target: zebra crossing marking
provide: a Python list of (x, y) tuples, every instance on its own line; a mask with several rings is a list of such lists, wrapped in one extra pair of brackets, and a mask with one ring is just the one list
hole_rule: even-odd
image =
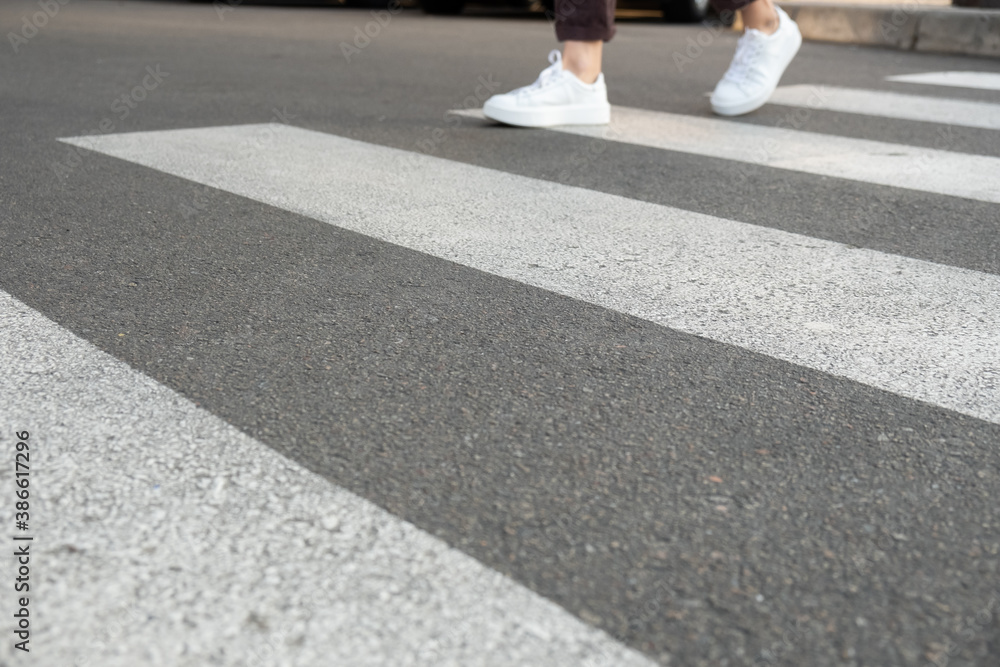
[(957, 87), (986, 90), (1000, 90), (1000, 73), (969, 71), (947, 71), (945, 72), (933, 72), (903, 75), (898, 75), (886, 77), (887, 81), (911, 83), (918, 84)]
[[(614, 106), (610, 126), (565, 126), (549, 128), (554, 131), (649, 147), (729, 160), (758, 166), (774, 168), (996, 203), (1000, 203), (1000, 158), (788, 129), (755, 125), (733, 121)], [(810, 108), (800, 107), (789, 114), (788, 123), (795, 124), (799, 113), (808, 114)], [(457, 110), (452, 113), (470, 117), (484, 118), (480, 110)]]
[[(247, 125), (73, 138), (65, 141), (470, 267), (709, 338), (954, 410), (1000, 424), (1000, 276), (932, 263), (457, 162), (284, 125)], [(242, 150), (266, 131), (272, 139), (258, 150)]]
[[(411, 664), (415, 655), (430, 665), (524, 664), (605, 667), (652, 667), (651, 661), (544, 598), (423, 531), (313, 473), (66, 330), (0, 290), (0, 389), (5, 424), (32, 432), (45, 482), (32, 491), (33, 503), (54, 510), (46, 513), (46, 534), (57, 539), (45, 554), (46, 573), (59, 583), (44, 587), (45, 622), (36, 633), (45, 665), (150, 664), (207, 664), (223, 653), (228, 664), (266, 665), (280, 653), (282, 664)], [(0, 643), (0, 662), (13, 658), (13, 641)], [(250, 610), (261, 619), (258, 626), (247, 621)]]
[(840, 112), (996, 130), (1000, 130), (1000, 104), (889, 92), (827, 86), (793, 85), (776, 88), (768, 103), (787, 106), (815, 108)]

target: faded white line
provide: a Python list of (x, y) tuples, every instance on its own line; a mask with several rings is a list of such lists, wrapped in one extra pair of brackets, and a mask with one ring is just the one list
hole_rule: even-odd
[[(1000, 423), (1000, 277), (846, 245), (292, 127), (255, 125), (98, 136), (66, 141), (468, 266), (687, 331)], [(242, 147), (267, 133), (271, 141), (234, 162)]]
[(1000, 104), (880, 91), (836, 87), (830, 86), (795, 85), (779, 87), (773, 94), (768, 103), (790, 106), (816, 108), (840, 112), (996, 130), (1000, 128)]
[[(774, 127), (760, 126), (741, 122), (614, 106), (610, 127), (568, 126), (550, 128), (557, 131), (644, 146), (730, 160), (761, 167), (768, 167), (953, 196), (1000, 203), (1000, 158), (974, 155)], [(481, 110), (456, 110), (455, 114), (483, 118)]]
[[(0, 292), (0, 441), (12, 459), (14, 431), (30, 432), (32, 552), (30, 664), (40, 667), (142, 667), (392, 665), (499, 665), (629, 665), (648, 667), (653, 664), (555, 605), (409, 524), (308, 471), (50, 321), (4, 292)], [(10, 633), (0, 644), (0, 664), (17, 664), (21, 656)], [(0, 486), (13, 499), (13, 464), (0, 467)], [(0, 511), (6, 526), (14, 526), (14, 502), (6, 502)], [(13, 582), (12, 558), (3, 558), (3, 568)]]
[(1000, 90), (1000, 73), (973, 71), (948, 71), (944, 72), (933, 72), (892, 76), (886, 77), (887, 81), (901, 82), (918, 84), (944, 86), (988, 90)]

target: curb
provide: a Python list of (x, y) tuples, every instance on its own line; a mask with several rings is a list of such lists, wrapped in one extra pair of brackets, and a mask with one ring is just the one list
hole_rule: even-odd
[(881, 46), (905, 50), (982, 56), (1000, 58), (1000, 10), (972, 8), (922, 7), (912, 0), (894, 5), (875, 6), (785, 2), (778, 1), (781, 6), (799, 26), (804, 39), (811, 40)]

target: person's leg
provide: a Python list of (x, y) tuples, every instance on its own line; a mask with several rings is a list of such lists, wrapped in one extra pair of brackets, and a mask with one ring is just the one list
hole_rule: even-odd
[(563, 56), (563, 67), (587, 83), (593, 83), (601, 72), (603, 43), (611, 40), (616, 31), (614, 23), (615, 0), (556, 0), (555, 5), (554, 21), (557, 40), (564, 43)]
[(756, 0), (740, 8), (743, 24), (746, 28), (757, 30), (765, 34), (772, 34), (779, 28), (779, 18), (772, 0)]
[(585, 83), (591, 84), (596, 81), (602, 70), (602, 63), (603, 41), (598, 40), (590, 41), (582, 41), (570, 40), (565, 42), (563, 50), (562, 61), (563, 68), (571, 72)]
[(605, 124), (610, 121), (610, 111), (604, 79), (601, 73), (603, 44), (614, 36), (614, 0), (556, 0), (554, 17), (557, 40), (564, 43), (564, 52), (554, 51), (550, 54), (551, 67), (544, 69), (534, 84), (492, 97), (485, 102), (483, 112), (486, 117), (506, 124), (529, 127), (578, 124), (582, 125)]
[(742, 12), (745, 31), (738, 43), (736, 52), (729, 68), (712, 93), (711, 104), (714, 113), (726, 116), (741, 115), (756, 110), (765, 104), (775, 89), (782, 75), (801, 45), (801, 35), (796, 25), (784, 11), (774, 5), (772, 0), (713, 0), (713, 4), (718, 11), (738, 10)]

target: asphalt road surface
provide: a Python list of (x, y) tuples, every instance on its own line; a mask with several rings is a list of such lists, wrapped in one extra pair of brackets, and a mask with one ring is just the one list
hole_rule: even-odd
[[(738, 36), (712, 27), (625, 20), (605, 56), (614, 123), (606, 129), (524, 130), (495, 126), (476, 113), (486, 95), (532, 82), (555, 43), (550, 25), (537, 14), (479, 10), (457, 18), (342, 8), (57, 0), (5, 2), (0, 11), (0, 430), (3, 521), (12, 551), (28, 543), (31, 558), (3, 557), (1, 664), (46, 666), (361, 665), (984, 666), (1000, 665), (1000, 79), (996, 61), (806, 43), (771, 104), (747, 117), (725, 121), (709, 114), (706, 95), (727, 66)], [(31, 589), (14, 593), (19, 572)]]

